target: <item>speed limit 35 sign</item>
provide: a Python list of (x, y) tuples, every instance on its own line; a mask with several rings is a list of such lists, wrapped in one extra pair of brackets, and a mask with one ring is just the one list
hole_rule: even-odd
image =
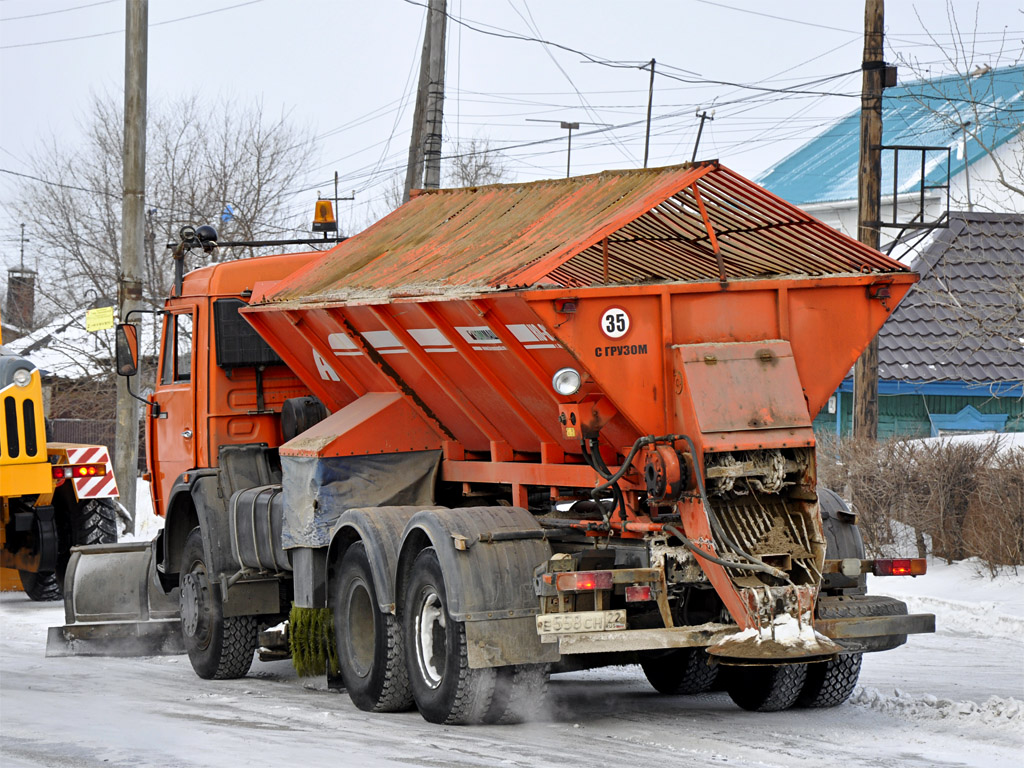
[(621, 338), (629, 331), (630, 325), (630, 318), (628, 313), (623, 309), (619, 307), (612, 307), (605, 311), (601, 318), (601, 329), (605, 336), (612, 339), (617, 339)]

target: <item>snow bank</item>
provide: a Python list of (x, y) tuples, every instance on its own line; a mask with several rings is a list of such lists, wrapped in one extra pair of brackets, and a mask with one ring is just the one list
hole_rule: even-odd
[(997, 440), (997, 453), (1005, 453), (1015, 450), (1024, 450), (1024, 432), (1010, 432), (1004, 433), (986, 432), (955, 435), (944, 435), (905, 441), (908, 446), (923, 447), (937, 444), (946, 445), (958, 445), (962, 444), (985, 445), (993, 440)]
[(165, 518), (154, 515), (150, 483), (138, 478), (136, 490), (136, 511), (135, 534), (121, 534), (118, 540), (127, 542), (134, 541), (149, 541), (155, 538), (158, 532), (163, 528)]
[(908, 719), (948, 720), (968, 725), (980, 725), (1017, 730), (1024, 727), (1024, 701), (1014, 698), (991, 697), (982, 703), (941, 699), (930, 695), (914, 696), (895, 689), (892, 695), (887, 695), (874, 688), (863, 688), (857, 687), (850, 700), (853, 704)]

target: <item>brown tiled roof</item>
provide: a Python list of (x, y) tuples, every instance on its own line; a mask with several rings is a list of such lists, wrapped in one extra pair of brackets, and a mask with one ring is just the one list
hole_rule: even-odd
[(943, 230), (912, 266), (922, 275), (919, 283), (914, 286), (879, 334), (879, 377), (885, 380), (987, 382), (1024, 381), (1024, 215), (1016, 214), (951, 212), (949, 229)]

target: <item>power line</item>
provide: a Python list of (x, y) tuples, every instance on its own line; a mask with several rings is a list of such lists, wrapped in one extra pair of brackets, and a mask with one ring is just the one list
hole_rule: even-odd
[(113, 0), (99, 0), (101, 1), (58, 10), (44, 12), (12, 17), (0, 18), (0, 22), (7, 22), (40, 17), (64, 13), (97, 6), (105, 5), (115, 1)]
[(860, 35), (859, 31), (825, 25), (784, 17), (744, 8), (729, 5), (711, 0), (697, 0), (697, 2), (730, 10), (773, 19), (802, 25), (817, 28)]
[(37, 176), (18, 172), (0, 167), (0, 173), (4, 173), (15, 176), (39, 182), (50, 186), (86, 192), (92, 194), (97, 194), (106, 195), (119, 200), (124, 196), (103, 190), (93, 189), (51, 181)]
[[(634, 64), (618, 63), (565, 45), (541, 38), (524, 35), (507, 31), (491, 31), (480, 27), (446, 13), (447, 17), (452, 21), (479, 33), (505, 39), (533, 42), (563, 50), (583, 57), (589, 62), (613, 68), (639, 68)], [(809, 95), (828, 96), (858, 97), (858, 94), (839, 94), (831, 92), (797, 90), (797, 86), (779, 89), (706, 78), (689, 79), (659, 71), (658, 75), (690, 84), (723, 85), (738, 88), (781, 93), (804, 93)], [(416, 0), (402, 0), (408, 4), (426, 8), (425, 4)], [(819, 78), (804, 85), (826, 82), (829, 78)], [(683, 72), (689, 71), (678, 67), (668, 67)], [(841, 77), (849, 73), (832, 77)]]
[[(543, 44), (545, 52), (569, 83), (582, 103), (586, 112), (594, 122), (604, 122), (596, 119), (598, 116), (589, 103), (585, 96), (581, 93), (568, 73), (551, 52), (547, 44)], [(540, 35), (539, 27), (533, 17), (525, 0), (522, 1), (530, 21), (527, 21), (513, 4), (511, 0), (507, 0), (508, 4), (536, 35)], [(626, 146), (613, 137), (616, 146), (627, 161), (636, 162), (632, 154)]]
[[(73, 37), (7, 45), (0, 46), (0, 50), (39, 46), (108, 36), (122, 33), (126, 30), (122, 28), (116, 30)], [(164, 21), (148, 24), (150, 28), (179, 22), (213, 14), (263, 2), (263, 0), (246, 0), (248, 1), (233, 5)]]

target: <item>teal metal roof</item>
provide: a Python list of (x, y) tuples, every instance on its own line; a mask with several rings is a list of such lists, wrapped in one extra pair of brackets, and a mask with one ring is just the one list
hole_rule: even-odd
[[(968, 78), (958, 75), (920, 81), (885, 89), (883, 101), (883, 145), (941, 146), (952, 148), (949, 175), (954, 178), (968, 164), (972, 164), (1022, 131), (1024, 114), (1024, 65), (997, 69)], [(857, 195), (857, 177), (860, 110), (853, 112), (770, 168), (756, 180), (775, 194), (797, 205), (856, 199)], [(920, 189), (921, 156), (900, 152), (898, 191), (911, 193)], [(925, 185), (946, 184), (946, 155), (945, 151), (926, 153)], [(893, 187), (893, 152), (883, 152), (882, 195), (890, 194)], [(969, 129), (978, 132), (981, 142), (968, 135), (965, 154), (962, 124), (969, 121)]]

